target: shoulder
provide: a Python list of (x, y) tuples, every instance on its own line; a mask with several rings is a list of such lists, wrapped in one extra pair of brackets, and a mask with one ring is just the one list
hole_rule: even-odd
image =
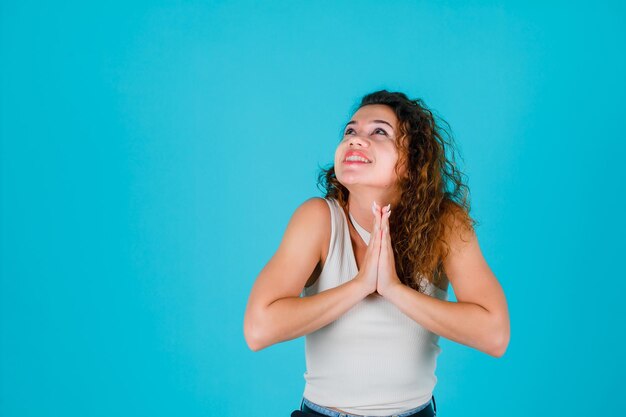
[(303, 237), (321, 244), (327, 236), (330, 225), (331, 217), (329, 204), (324, 198), (318, 197), (311, 197), (300, 204), (295, 210), (290, 221), (288, 228), (298, 229)]
[(311, 197), (300, 204), (296, 209), (293, 215), (293, 218), (303, 222), (309, 226), (320, 226), (320, 223), (329, 223), (330, 219), (330, 211), (328, 203), (324, 198), (318, 197)]
[[(312, 197), (299, 204), (288, 223), (280, 245), (274, 257), (270, 262), (275, 270), (287, 271), (298, 276), (294, 279), (297, 285), (292, 291), (302, 291), (303, 287), (312, 284), (316, 277), (315, 272), (320, 262), (324, 262), (327, 251), (328, 243), (331, 237), (331, 217), (329, 203), (324, 198)], [(300, 281), (300, 275), (296, 271), (303, 271), (301, 275), (306, 277), (305, 281)]]
[(331, 215), (329, 206), (333, 203), (322, 197), (311, 197), (300, 204), (296, 209), (296, 213), (313, 223), (329, 224), (330, 222)]
[(324, 198), (320, 197), (311, 197), (303, 202), (299, 205), (298, 210), (302, 210), (308, 212), (315, 212), (328, 211), (328, 202)]
[(474, 228), (475, 220), (471, 218), (469, 214), (465, 208), (454, 201), (448, 200), (443, 214), (444, 234), (444, 240), (452, 250), (460, 250), (475, 237), (475, 232)]

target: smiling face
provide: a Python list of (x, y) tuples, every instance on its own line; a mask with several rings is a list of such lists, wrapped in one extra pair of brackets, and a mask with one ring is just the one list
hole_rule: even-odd
[[(394, 169), (398, 159), (398, 151), (396, 143), (396, 138), (398, 134), (398, 120), (393, 110), (386, 105), (377, 104), (362, 106), (347, 124), (345, 128), (343, 137), (336, 150), (334, 160), (335, 174), (339, 182), (350, 190), (351, 186), (358, 185), (380, 188), (391, 188), (396, 184), (397, 178)], [(364, 157), (371, 162), (354, 161), (346, 160), (353, 153)]]

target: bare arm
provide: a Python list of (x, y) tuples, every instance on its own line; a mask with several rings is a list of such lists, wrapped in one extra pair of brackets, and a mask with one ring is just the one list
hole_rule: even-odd
[(505, 324), (497, 315), (490, 312), (480, 305), (469, 302), (453, 302), (441, 300), (421, 293), (405, 285), (399, 285), (392, 288), (387, 297), (394, 304), (405, 314), (424, 327), (436, 334), (459, 343), (475, 348), (492, 356), (499, 357), (503, 355), (508, 343), (508, 335), (505, 336)]
[(449, 240), (450, 252), (444, 263), (445, 272), (454, 288), (458, 302), (443, 301), (421, 293), (402, 284), (391, 287), (384, 296), (397, 306), (402, 312), (427, 329), (441, 336), (465, 345), (473, 347), (494, 357), (501, 357), (506, 350), (510, 337), (510, 325), (507, 305), (504, 293), (501, 286), (482, 255), (476, 235), (473, 231), (464, 231), (462, 239), (460, 234), (453, 234)]
[(279, 342), (290, 340), (313, 332), (325, 326), (338, 318), (360, 301), (367, 296), (368, 292), (360, 282), (355, 280), (351, 280), (339, 286), (331, 288), (309, 297), (287, 297), (275, 301), (258, 313), (257, 332), (256, 336), (252, 337), (249, 344), (252, 350), (256, 351)]
[(300, 297), (305, 284), (321, 260), (322, 246), (328, 244), (331, 228), (329, 207), (323, 199), (313, 198), (304, 202), (295, 212), (288, 225), (281, 243), (277, 251), (260, 273), (251, 291), (244, 319), (244, 336), (251, 350), (256, 351), (282, 341), (290, 340), (317, 330), (338, 318), (368, 294), (366, 285), (355, 278), (337, 287), (326, 290), (309, 297)]

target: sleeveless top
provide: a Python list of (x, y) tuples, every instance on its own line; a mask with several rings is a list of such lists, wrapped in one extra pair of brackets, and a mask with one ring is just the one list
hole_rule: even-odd
[[(383, 297), (370, 294), (331, 323), (305, 336), (305, 350), (306, 364), (304, 397), (316, 404), (340, 409), (352, 414), (375, 416), (385, 416), (401, 413), (426, 403), (430, 400), (437, 381), (435, 373), (436, 361), (441, 349), (438, 343), (439, 336), (429, 331), (407, 316), (392, 303)], [(331, 235), (328, 254), (319, 278), (310, 286), (303, 289), (304, 296), (310, 296), (342, 284), (354, 278), (358, 272), (346, 216), (338, 201), (327, 197), (331, 215)], [(428, 282), (424, 293), (442, 300), (447, 300), (447, 292)], [(369, 244), (369, 233), (354, 221), (350, 213), (353, 225), (365, 242)]]

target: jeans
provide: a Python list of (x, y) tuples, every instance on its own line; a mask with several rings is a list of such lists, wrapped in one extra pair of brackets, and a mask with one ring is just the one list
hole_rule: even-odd
[[(317, 415), (332, 417), (356, 417), (354, 416), (363, 417), (354, 414), (344, 413), (316, 404), (303, 397), (300, 409), (301, 411)], [(406, 411), (400, 414), (396, 414), (388, 417), (407, 417), (411, 416), (428, 417), (432, 417), (436, 416), (436, 404), (434, 396), (432, 396), (431, 400), (424, 404), (412, 409)]]

